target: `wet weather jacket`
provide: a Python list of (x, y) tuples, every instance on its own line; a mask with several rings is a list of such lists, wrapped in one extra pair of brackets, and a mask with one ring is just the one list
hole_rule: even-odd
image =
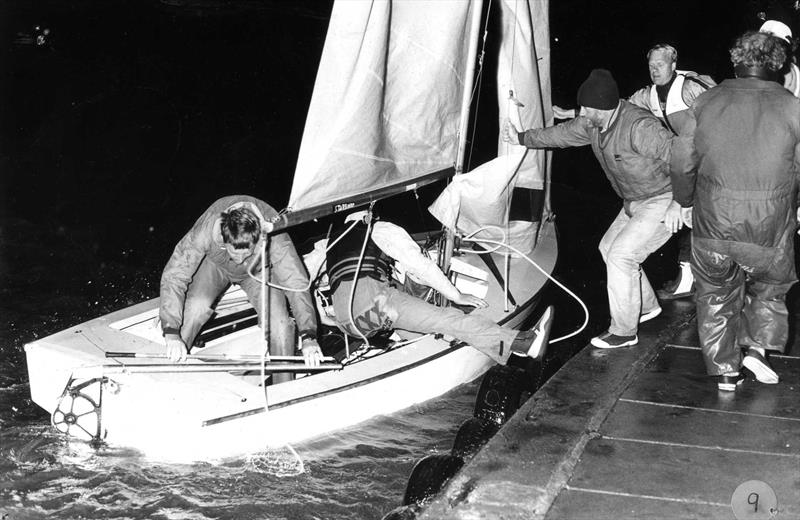
[(529, 148), (563, 148), (590, 145), (602, 168), (616, 193), (627, 202), (647, 199), (671, 191), (669, 173), (669, 157), (671, 134), (653, 114), (624, 100), (619, 105), (616, 115), (607, 130), (603, 131), (591, 125), (585, 117), (577, 117), (567, 122), (548, 128), (527, 130), (519, 134), (520, 143)]
[(741, 364), (741, 346), (755, 346), (782, 352), (789, 334), (785, 295), (796, 279), (794, 261), (798, 176), (800, 169), (800, 101), (780, 84), (755, 77), (728, 79), (698, 97), (691, 111), (689, 132), (673, 140), (672, 163), (675, 199), (684, 207), (693, 206), (693, 241), (692, 264), (696, 279), (699, 332), (709, 375), (738, 371)]
[[(242, 195), (235, 195), (222, 198), (213, 203), (199, 218), (193, 226), (177, 245), (162, 274), (160, 289), (160, 319), (164, 334), (177, 334), (183, 322), (185, 298), (190, 282), (204, 259), (208, 259), (232, 284), (249, 279), (247, 268), (259, 254), (259, 246), (241, 265), (234, 262), (225, 250), (220, 227), (222, 212), (244, 206), (259, 216), (263, 223), (277, 215), (276, 211), (266, 203), (253, 197)], [(283, 287), (300, 288), (308, 286), (308, 277), (303, 263), (287, 233), (270, 236), (268, 270), (272, 269), (271, 278), (272, 282)], [(308, 290), (300, 292), (285, 291), (299, 333), (312, 338), (316, 337), (317, 322), (314, 303)], [(260, 279), (260, 261), (256, 260), (253, 271)]]
[(664, 111), (660, 105), (656, 84), (641, 88), (627, 100), (633, 104), (648, 110), (661, 120), (676, 135), (680, 135), (686, 126), (689, 116), (687, 112), (699, 95), (716, 85), (711, 77), (704, 75), (700, 75), (692, 71), (682, 71), (678, 70), (675, 74), (668, 91)]
[(795, 225), (797, 176), (800, 171), (800, 102), (778, 83), (755, 78), (727, 79), (719, 86), (700, 96), (691, 112), (691, 128), (687, 134), (675, 139), (672, 154), (672, 167), (676, 174), (674, 197), (684, 207), (693, 206), (693, 234), (697, 237), (741, 242), (767, 247), (774, 247), (780, 244), (786, 229)]

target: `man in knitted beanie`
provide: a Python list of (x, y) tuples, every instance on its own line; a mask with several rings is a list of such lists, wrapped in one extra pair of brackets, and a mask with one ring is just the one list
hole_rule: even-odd
[(504, 126), (503, 139), (513, 144), (521, 144), (529, 148), (561, 148), (590, 145), (615, 192), (622, 198), (623, 206), (600, 242), (599, 249), (607, 267), (607, 287), (611, 319), (609, 330), (590, 341), (597, 348), (615, 348), (636, 345), (638, 341), (638, 327), (640, 323), (656, 317), (661, 311), (656, 295), (641, 267), (646, 258), (667, 241), (671, 234), (664, 222), (666, 211), (673, 199), (668, 165), (671, 134), (652, 113), (620, 99), (616, 82), (608, 69), (594, 69), (578, 89), (577, 100), (580, 107), (579, 117), (552, 127), (521, 132), (507, 120)]

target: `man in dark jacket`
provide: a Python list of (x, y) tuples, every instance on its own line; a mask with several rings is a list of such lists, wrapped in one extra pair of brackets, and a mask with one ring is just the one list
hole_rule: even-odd
[(623, 200), (623, 207), (600, 242), (599, 248), (607, 267), (607, 284), (611, 321), (607, 332), (590, 340), (597, 348), (616, 348), (638, 344), (638, 324), (658, 315), (661, 311), (656, 295), (641, 267), (645, 259), (667, 241), (671, 234), (663, 224), (665, 213), (673, 198), (668, 165), (671, 134), (652, 113), (619, 99), (617, 86), (609, 71), (596, 68), (578, 90), (579, 117), (553, 127), (520, 132), (507, 120), (504, 130), (504, 140), (531, 148), (568, 147), (590, 145), (613, 188)]
[[(220, 198), (206, 210), (177, 245), (162, 274), (160, 290), (160, 319), (165, 338), (167, 354), (172, 360), (183, 360), (203, 325), (210, 318), (221, 295), (232, 283), (241, 286), (256, 311), (261, 307), (261, 283), (249, 271), (261, 279), (260, 260), (261, 231), (268, 228), (268, 220), (278, 214), (268, 204), (256, 198), (242, 195)], [(291, 307), (298, 334), (302, 341), (302, 352), (309, 365), (318, 364), (322, 355), (316, 340), (317, 323), (315, 307), (308, 289), (309, 284), (304, 265), (287, 234), (283, 233), (270, 237), (268, 251), (272, 282), (280, 286), (295, 290), (270, 290), (269, 312), (270, 348), (272, 355), (293, 355), (295, 346), (295, 325), (289, 316), (286, 304), (287, 298)], [(290, 374), (274, 374), (273, 382), (291, 379)]]
[[(691, 111), (693, 128), (674, 141), (672, 153), (673, 180), (676, 200), (685, 208), (693, 206), (693, 239), (692, 264), (697, 284), (697, 318), (699, 335), (708, 374), (717, 377), (719, 390), (733, 391), (741, 381), (740, 369), (743, 364), (761, 383), (776, 384), (779, 379), (766, 360), (766, 351), (783, 352), (788, 336), (788, 320), (785, 295), (796, 279), (793, 247), (797, 202), (797, 176), (800, 163), (800, 101), (783, 87), (778, 73), (785, 60), (785, 50), (775, 36), (752, 32), (741, 36), (730, 51), (736, 78), (726, 80), (697, 99)], [(743, 360), (741, 348), (748, 349)]]

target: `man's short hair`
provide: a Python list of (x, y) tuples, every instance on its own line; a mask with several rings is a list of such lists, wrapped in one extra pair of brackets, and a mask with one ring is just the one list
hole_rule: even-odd
[(649, 60), (651, 56), (654, 52), (661, 51), (665, 52), (670, 62), (675, 63), (677, 62), (678, 54), (677, 50), (672, 46), (668, 44), (664, 43), (659, 43), (652, 47), (647, 53), (647, 59)]
[(786, 46), (780, 38), (769, 34), (755, 31), (748, 31), (738, 38), (730, 50), (731, 61), (734, 66), (742, 65), (754, 68), (765, 68), (773, 72), (781, 70), (787, 58)]
[(232, 244), (237, 249), (248, 248), (257, 242), (261, 231), (259, 218), (252, 211), (246, 208), (234, 208), (222, 213), (221, 218), (221, 231), (224, 243)]

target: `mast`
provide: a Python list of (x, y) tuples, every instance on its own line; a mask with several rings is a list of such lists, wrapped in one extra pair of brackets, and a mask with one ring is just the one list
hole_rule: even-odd
[[(459, 135), (455, 166), (454, 165), (455, 175), (463, 174), (464, 161), (466, 153), (466, 143), (468, 132), (470, 111), (474, 81), (481, 17), (483, 9), (483, 0), (474, 0), (471, 4), (473, 11), (470, 32), (470, 46), (468, 51), (461, 105), (461, 116), (459, 126)], [(448, 273), (454, 247), (455, 235), (455, 229), (446, 228), (446, 242), (441, 267), (444, 272)]]

